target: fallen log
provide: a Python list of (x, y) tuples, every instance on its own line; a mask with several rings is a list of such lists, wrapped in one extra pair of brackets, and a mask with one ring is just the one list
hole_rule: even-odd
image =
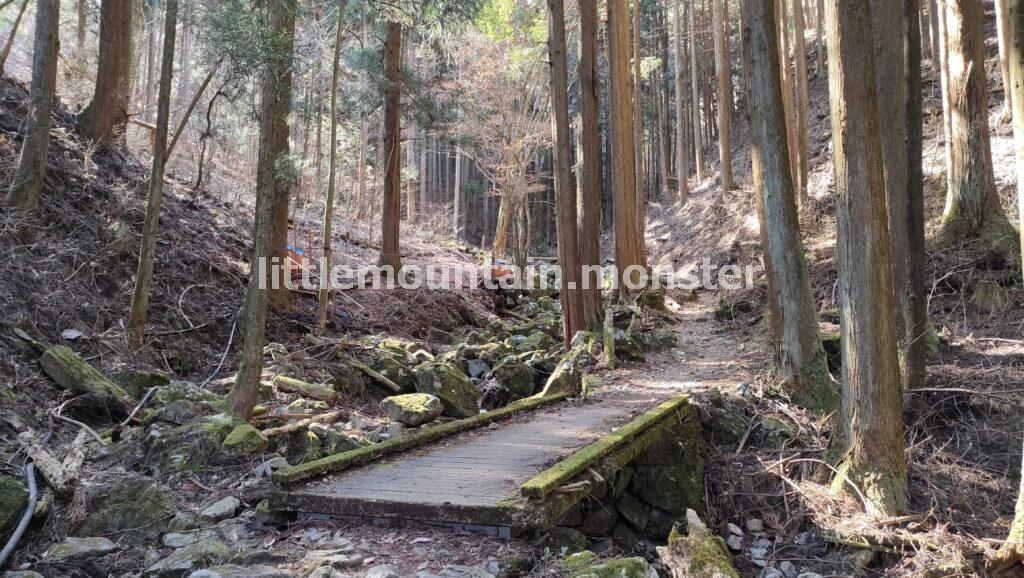
[(269, 438), (303, 430), (313, 423), (317, 423), (325, 425), (335, 422), (342, 418), (347, 413), (340, 411), (334, 411), (321, 414), (315, 415), (305, 419), (282, 426), (267, 429), (262, 431), (265, 436)]
[(323, 386), (309, 383), (296, 379), (280, 375), (274, 378), (273, 385), (277, 387), (281, 391), (298, 394), (309, 398), (323, 401), (333, 406), (337, 404), (340, 400), (340, 395), (333, 389)]
[(84, 430), (80, 431), (72, 443), (68, 453), (61, 462), (46, 448), (33, 430), (29, 430), (19, 434), (17, 438), (19, 443), (36, 466), (54, 492), (61, 495), (66, 495), (70, 493), (78, 479), (85, 456), (85, 444), (89, 436)]
[(402, 394), (402, 389), (396, 383), (383, 375), (362, 363), (357, 361), (352, 361), (351, 365), (355, 367), (364, 373), (374, 381), (388, 389), (394, 394)]

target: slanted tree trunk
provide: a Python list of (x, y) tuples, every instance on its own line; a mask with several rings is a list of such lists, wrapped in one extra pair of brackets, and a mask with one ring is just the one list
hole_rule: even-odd
[(629, 0), (610, 0), (608, 6), (609, 107), (613, 155), (611, 159), (612, 177), (612, 189), (614, 193), (614, 218), (616, 266), (620, 284), (626, 279), (626, 273), (631, 272), (630, 281), (637, 281), (639, 271), (634, 267), (647, 268), (642, 230), (638, 226), (638, 196), (636, 190), (635, 166), (632, 100), (632, 79), (630, 68)]
[(582, 296), (582, 274), (578, 239), (576, 187), (572, 172), (572, 134), (569, 123), (568, 100), (568, 84), (564, 8), (562, 0), (547, 0), (548, 16), (548, 40), (552, 119), (555, 194), (556, 198), (556, 229), (559, 264), (562, 270), (560, 291), (564, 345), (567, 349), (577, 331), (587, 329)]
[(130, 312), (126, 328), (130, 345), (137, 350), (142, 348), (144, 344), (152, 276), (154, 267), (156, 240), (158, 232), (163, 193), (163, 183), (168, 150), (169, 115), (177, 16), (177, 0), (168, 0), (166, 5), (164, 39), (159, 85), (157, 119), (146, 213), (142, 234), (142, 240)]
[(821, 414), (832, 412), (838, 404), (838, 397), (832, 385), (824, 350), (819, 337), (817, 311), (812, 292), (801, 237), (786, 136), (774, 0), (744, 0), (742, 18), (744, 67), (752, 146), (752, 168), (768, 280), (775, 367), (794, 401)]
[(923, 105), (921, 59), (922, 48), (920, 22), (917, 16), (920, 12), (920, 0), (905, 0), (905, 21), (907, 28), (906, 83), (907, 87), (907, 155), (908, 159), (906, 243), (907, 249), (907, 298), (904, 367), (904, 384), (908, 391), (922, 386), (926, 376), (926, 338), (929, 328), (927, 303), (928, 297), (924, 265), (927, 261), (925, 229), (923, 166)]
[(320, 272), (320, 285), (318, 297), (318, 326), (320, 333), (326, 330), (331, 275), (329, 274), (333, 255), (333, 225), (336, 188), (338, 123), (338, 85), (340, 78), (340, 62), (346, 0), (338, 0), (337, 11), (337, 22), (332, 65), (332, 74), (330, 98), (330, 132), (328, 174), (328, 183), (325, 201), (322, 235), (323, 243), (323, 266)]
[(689, 195), (688, 177), (689, 165), (689, 155), (687, 141), (687, 115), (684, 102), (685, 81), (684, 76), (684, 57), (682, 53), (682, 15), (683, 7), (680, 0), (675, 0), (675, 14), (673, 20), (673, 46), (675, 70), (674, 80), (675, 90), (676, 136), (676, 167), (678, 200), (681, 204), (687, 202)]
[(192, 5), (186, 2), (182, 9), (181, 24), (181, 39), (179, 53), (179, 80), (177, 86), (177, 91), (175, 101), (177, 106), (190, 96), (191, 92), (192, 41)]
[[(579, 0), (580, 34), (580, 104), (578, 121), (580, 133), (580, 144), (577, 162), (579, 177), (578, 216), (579, 250), (581, 265), (595, 267), (600, 265), (601, 198), (600, 191), (601, 168), (600, 133), (600, 85), (597, 50), (598, 0)], [(582, 292), (583, 306), (583, 327), (590, 328), (600, 325), (603, 312), (598, 271), (594, 270), (585, 275)]]
[(392, 21), (387, 23), (387, 29), (384, 47), (385, 96), (384, 101), (384, 182), (382, 216), (382, 232), (381, 253), (377, 264), (383, 268), (392, 268), (388, 274), (397, 276), (401, 267), (400, 238), (400, 214), (401, 192), (400, 157), (400, 107), (401, 85), (400, 75), (402, 23)]
[[(260, 132), (256, 176), (256, 206), (252, 263), (249, 281), (238, 322), (241, 341), (239, 368), (233, 385), (225, 400), (225, 411), (236, 420), (247, 421), (257, 400), (263, 365), (263, 353), (269, 291), (269, 259), (271, 253), (272, 214), (276, 196), (280, 193), (277, 159), (288, 148), (281, 142), (286, 142), (289, 136), (287, 117), (290, 110), (291, 81), (284, 78), (282, 68), (290, 66), (290, 50), (286, 56), (272, 54), (263, 66), (260, 90), (261, 98)], [(265, 0), (265, 6), (268, 30), (277, 37), (287, 36), (294, 25), (294, 14), (290, 0)]]
[(18, 32), (20, 25), (22, 19), (29, 3), (29, 0), (22, 0), (22, 1), (8, 37), (0, 51), (0, 74), (4, 73), (6, 61), (10, 53)]
[[(1012, 113), (1016, 150), (1017, 188), (1019, 213), (1024, 224), (1024, 0), (1005, 0), (1002, 16), (1006, 21), (1006, 59), (1009, 69), (1009, 92), (1006, 99), (1012, 103)], [(999, 549), (998, 559), (1003, 567), (1024, 562), (1024, 472), (1022, 472), (1015, 510), (1015, 515), (1005, 542)]]
[(25, 211), (33, 210), (41, 197), (46, 168), (52, 115), (51, 110), (56, 90), (59, 20), (59, 0), (38, 0), (37, 4), (32, 72), (28, 109), (24, 123), (24, 137), (16, 171), (9, 191), (5, 199), (5, 205), (10, 208)]
[(807, 134), (808, 112), (808, 85), (805, 46), (805, 32), (804, 11), (802, 7), (803, 0), (794, 0), (793, 8), (793, 44), (796, 96), (796, 112), (795, 116), (797, 143), (796, 149), (798, 153), (796, 163), (798, 180), (796, 184), (799, 188), (800, 194), (805, 199), (809, 197), (808, 182), (808, 141)]
[(835, 484), (846, 487), (846, 479), (857, 485), (871, 514), (893, 516), (908, 506), (907, 472), (904, 454), (901, 387), (895, 335), (892, 330), (893, 290), (891, 266), (879, 267), (875, 264), (892, 262), (886, 214), (884, 167), (875, 87), (876, 77), (871, 53), (874, 46), (869, 0), (828, 0), (827, 4), (830, 96), (836, 187), (838, 288), (840, 305), (842, 356), (842, 391), (840, 409), (832, 431), (831, 454), (842, 476), (836, 476)]
[(869, 0), (875, 44), (873, 51), (876, 76), (876, 89), (883, 158), (887, 210), (892, 262), (894, 295), (893, 333), (902, 343), (906, 334), (908, 269), (907, 250), (908, 159), (906, 114), (907, 109), (906, 66), (905, 62), (906, 26), (905, 6), (892, 0)]
[(1010, 120), (1011, 112), (1012, 89), (1010, 85), (1011, 81), (1009, 71), (1009, 39), (1008, 35), (1009, 25), (1006, 4), (1008, 0), (994, 0), (995, 20), (999, 53), (999, 59), (1002, 84), (1004, 92), (1003, 107), (1001, 117), (1004, 122)]
[(732, 172), (732, 164), (730, 134), (730, 117), (732, 95), (730, 86), (731, 66), (730, 48), (728, 43), (727, 32), (728, 27), (727, 16), (724, 12), (724, 0), (712, 0), (712, 14), (716, 75), (719, 104), (717, 111), (721, 178), (722, 190), (727, 191), (734, 188)]
[(936, 246), (942, 249), (969, 239), (979, 238), (988, 248), (1003, 254), (1014, 254), (1020, 247), (1016, 232), (1006, 217), (998, 198), (993, 170), (988, 119), (988, 98), (985, 70), (985, 52), (982, 4), (976, 0), (944, 0), (945, 37), (948, 53), (948, 94), (951, 131), (949, 146), (952, 181), (942, 219), (942, 227), (936, 238)]
[(701, 110), (699, 97), (700, 89), (697, 50), (699, 42), (699, 37), (697, 33), (695, 13), (696, 9), (696, 0), (691, 0), (688, 12), (688, 26), (690, 37), (690, 62), (693, 130), (693, 144), (695, 153), (696, 175), (697, 182), (701, 183), (704, 179), (705, 164), (701, 123)]

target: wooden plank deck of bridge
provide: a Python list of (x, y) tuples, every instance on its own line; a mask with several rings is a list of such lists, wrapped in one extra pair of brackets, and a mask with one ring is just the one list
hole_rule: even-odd
[[(273, 508), (318, 514), (408, 519), (425, 522), (518, 528), (545, 525), (560, 512), (552, 510), (551, 505), (539, 508), (521, 499), (519, 487), (526, 481), (585, 445), (606, 434), (657, 404), (659, 398), (648, 393), (627, 393), (623, 392), (582, 401), (575, 400), (562, 403), (411, 451), (274, 493), (272, 503)], [(572, 502), (564, 502), (555, 508), (567, 508)]]

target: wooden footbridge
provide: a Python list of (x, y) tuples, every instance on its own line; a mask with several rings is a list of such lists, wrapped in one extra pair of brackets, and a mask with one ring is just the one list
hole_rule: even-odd
[(495, 411), (410, 433), (392, 440), (275, 472), (274, 479), (278, 486), (271, 496), (272, 509), (316, 515), (407, 520), (510, 535), (523, 528), (541, 528), (553, 525), (567, 510), (656, 441), (665, 430), (677, 422), (688, 404), (686, 395), (669, 399), (651, 394), (619, 392), (583, 400), (569, 399), (564, 395), (547, 398), (530, 398)]

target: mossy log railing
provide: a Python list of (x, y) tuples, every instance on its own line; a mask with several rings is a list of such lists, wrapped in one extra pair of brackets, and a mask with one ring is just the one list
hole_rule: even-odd
[(324, 474), (342, 470), (350, 466), (369, 462), (391, 454), (407, 450), (469, 430), (505, 419), (519, 413), (564, 400), (570, 397), (568, 392), (548, 397), (531, 397), (513, 403), (503, 408), (464, 419), (440, 425), (388, 440), (381, 443), (329, 456), (303, 464), (279, 470), (273, 473), (272, 480), (279, 484), (291, 484)]
[[(612, 433), (602, 437), (572, 454), (554, 466), (542, 472), (522, 485), (520, 489), (522, 495), (532, 499), (540, 499), (558, 489), (578, 475), (636, 438), (651, 439), (655, 437), (649, 430), (666, 420), (675, 417), (680, 410), (688, 405), (689, 395), (683, 395), (665, 402), (635, 418)], [(623, 458), (626, 462), (636, 455)]]

